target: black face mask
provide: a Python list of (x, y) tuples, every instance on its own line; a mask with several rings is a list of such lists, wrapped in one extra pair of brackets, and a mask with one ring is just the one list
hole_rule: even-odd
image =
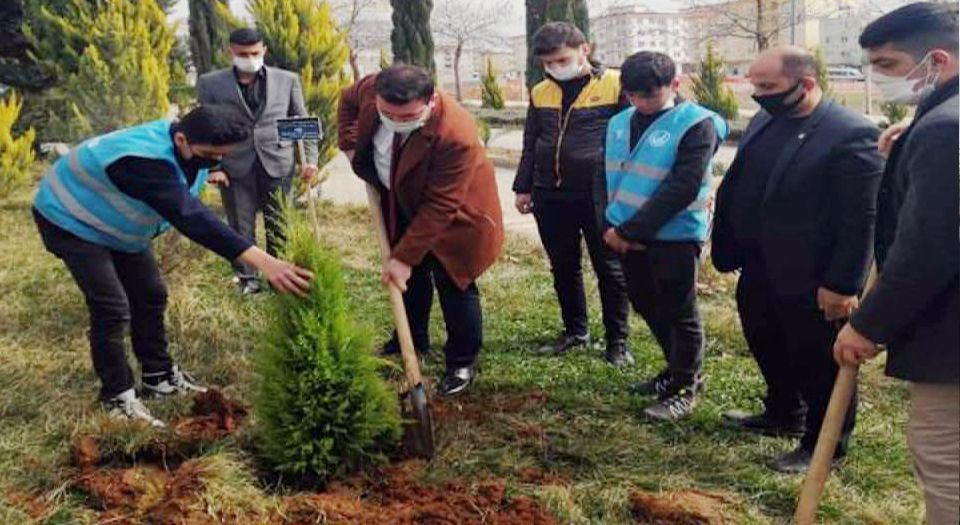
[(183, 163), (184, 168), (191, 172), (195, 172), (204, 169), (210, 169), (220, 165), (222, 159), (217, 159), (202, 157), (195, 154), (188, 160), (184, 160)]
[(791, 102), (786, 102), (786, 99), (792, 95), (796, 90), (802, 86), (802, 82), (797, 82), (797, 84), (783, 92), (765, 95), (753, 95), (752, 98), (767, 112), (773, 116), (782, 116), (790, 113), (805, 99), (805, 92), (801, 92), (800, 96), (795, 100)]

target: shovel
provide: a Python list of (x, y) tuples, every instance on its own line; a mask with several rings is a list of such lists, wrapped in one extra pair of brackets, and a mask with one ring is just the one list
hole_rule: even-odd
[[(846, 412), (850, 404), (856, 384), (859, 366), (841, 366), (838, 372), (811, 461), (810, 466), (802, 487), (793, 521), (793, 525), (813, 525), (826, 482), (832, 467), (833, 457), (842, 432), (842, 427)], [(869, 275), (864, 290), (864, 296), (873, 288), (877, 278), (877, 270), (874, 265)]]
[[(408, 450), (416, 456), (429, 460), (433, 458), (435, 451), (433, 422), (429, 408), (426, 389), (422, 380), (419, 362), (414, 346), (401, 291), (394, 282), (390, 282), (387, 287), (408, 389), (404, 396), (403, 404), (404, 419), (408, 421), (405, 428), (405, 440)], [(367, 193), (370, 210), (377, 236), (381, 254), (384, 264), (389, 259), (391, 250), (381, 209), (379, 191), (371, 185), (367, 184)]]

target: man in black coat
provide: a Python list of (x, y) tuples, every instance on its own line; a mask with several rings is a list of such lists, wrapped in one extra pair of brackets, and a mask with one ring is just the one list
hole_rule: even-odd
[(886, 99), (919, 105), (912, 125), (893, 143), (880, 191), (876, 248), (879, 275), (875, 286), (838, 336), (833, 352), (841, 365), (855, 365), (877, 354), (878, 345), (887, 345), (886, 374), (912, 382), (908, 440), (925, 494), (928, 524), (935, 525), (960, 523), (960, 285), (960, 220), (960, 172), (957, 161), (960, 105), (958, 101), (958, 27), (956, 17), (945, 5), (917, 2), (891, 12), (866, 26), (859, 43), (867, 50), (874, 76)]
[[(842, 320), (856, 307), (872, 255), (876, 198), (883, 161), (876, 149), (877, 127), (824, 96), (817, 83), (818, 67), (811, 53), (800, 48), (784, 47), (766, 51), (759, 56), (749, 72), (755, 99), (762, 109), (746, 129), (735, 158), (718, 191), (712, 243), (712, 262), (720, 272), (741, 271), (737, 289), (737, 302), (745, 337), (766, 382), (765, 412), (753, 415), (734, 410), (726, 415), (742, 428), (763, 433), (801, 437), (799, 448), (771, 462), (772, 469), (795, 474), (807, 470), (826, 409), (838, 367), (832, 357), (832, 345)], [(837, 458), (844, 456), (855, 417), (855, 400), (846, 416)]]

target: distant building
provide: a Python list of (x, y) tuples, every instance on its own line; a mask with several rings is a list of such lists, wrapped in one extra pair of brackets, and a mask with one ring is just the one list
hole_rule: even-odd
[[(705, 51), (707, 41), (712, 41), (717, 52), (727, 64), (728, 74), (743, 75), (758, 53), (757, 32), (767, 38), (769, 47), (791, 43), (809, 49), (819, 46), (823, 47), (826, 55), (830, 50), (826, 43), (824, 19), (841, 18), (840, 13), (857, 11), (864, 4), (863, 0), (762, 0), (762, 13), (758, 15), (756, 0), (730, 0), (723, 2), (683, 10), (689, 26), (688, 53), (697, 62)], [(837, 28), (838, 33), (830, 40), (843, 38), (842, 32), (850, 31), (845, 37), (856, 40), (859, 30), (851, 28)]]
[(689, 53), (688, 36), (689, 31), (687, 17), (682, 13), (651, 9), (645, 4), (612, 6), (601, 14), (590, 19), (591, 34), (594, 40), (594, 57), (601, 63), (618, 68), (628, 56), (642, 50), (657, 51), (669, 56), (680, 65), (689, 63), (692, 59)]
[(820, 31), (821, 41), (820, 45), (823, 50), (826, 63), (832, 66), (850, 66), (859, 68), (862, 64), (864, 59), (862, 50), (859, 45), (858, 39), (866, 25), (876, 18), (878, 14), (864, 10), (844, 9), (835, 15), (822, 19)]

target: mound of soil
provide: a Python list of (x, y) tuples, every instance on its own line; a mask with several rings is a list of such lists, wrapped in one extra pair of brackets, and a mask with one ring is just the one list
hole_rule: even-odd
[(422, 464), (415, 462), (408, 462), (382, 470), (378, 474), (331, 487), (327, 492), (320, 494), (301, 494), (285, 498), (284, 503), (287, 524), (302, 525), (327, 522), (346, 525), (377, 524), (404, 525), (470, 525), (475, 524), (526, 525), (551, 525), (556, 523), (554, 517), (534, 500), (523, 496), (510, 497), (506, 495), (504, 483), (500, 480), (490, 480), (471, 486), (458, 482), (433, 486), (420, 484), (414, 478), (414, 473)]
[(639, 524), (650, 525), (725, 525), (733, 523), (726, 517), (725, 508), (732, 501), (725, 495), (689, 490), (671, 492), (660, 496), (643, 492), (635, 492), (630, 497), (630, 501), (632, 514)]
[(233, 433), (247, 416), (247, 409), (242, 405), (225, 397), (223, 393), (216, 389), (211, 389), (204, 393), (199, 393), (195, 396), (191, 415), (180, 420), (174, 427), (177, 434), (185, 439), (194, 440), (211, 441), (223, 438)]

